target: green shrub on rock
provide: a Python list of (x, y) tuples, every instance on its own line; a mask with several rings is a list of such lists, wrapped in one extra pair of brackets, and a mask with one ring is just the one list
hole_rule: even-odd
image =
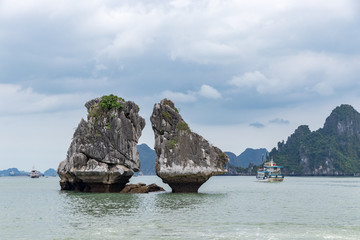
[(178, 130), (190, 131), (190, 129), (188, 125), (185, 121), (182, 121), (178, 123), (176, 127)]
[(162, 117), (166, 120), (164, 121), (169, 122), (171, 118), (171, 117), (170, 113), (164, 110), (162, 112)]
[(102, 109), (105, 110), (120, 109), (124, 107), (124, 105), (117, 100), (121, 100), (123, 103), (125, 100), (123, 98), (115, 96), (116, 95), (111, 94), (107, 96), (106, 95), (101, 98), (102, 99), (100, 103), (99, 104)]
[(175, 147), (176, 141), (175, 139), (170, 139), (168, 142), (168, 146), (171, 150), (172, 149)]

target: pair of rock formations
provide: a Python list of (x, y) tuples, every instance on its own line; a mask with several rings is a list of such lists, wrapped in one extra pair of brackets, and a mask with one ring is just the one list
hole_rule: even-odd
[[(60, 179), (61, 190), (70, 190), (90, 192), (119, 192), (123, 190), (134, 173), (140, 170), (140, 162), (137, 145), (146, 121), (138, 114), (139, 108), (134, 102), (125, 100), (114, 95), (110, 95), (88, 101), (85, 105), (88, 111), (87, 122), (83, 118), (75, 131), (71, 144), (68, 150), (66, 159), (59, 164), (58, 171)], [(150, 118), (155, 137), (155, 150), (157, 155), (155, 168), (158, 176), (171, 187), (173, 192), (197, 192), (200, 186), (212, 176), (226, 173), (224, 167), (228, 160), (228, 156), (218, 148), (211, 145), (201, 136), (191, 131), (187, 124), (182, 118), (172, 101), (164, 99), (159, 103), (155, 104), (151, 118)]]

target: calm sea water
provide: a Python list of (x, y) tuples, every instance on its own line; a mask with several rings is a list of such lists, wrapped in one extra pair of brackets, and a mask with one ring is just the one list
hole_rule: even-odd
[(213, 177), (201, 187), (199, 194), (170, 194), (170, 188), (156, 176), (132, 177), (132, 182), (156, 183), (166, 188), (167, 193), (136, 194), (97, 194), (64, 192), (59, 189), (58, 178), (48, 178), (32, 179), (24, 177), (0, 177), (0, 239), (146, 239), (360, 239), (360, 178), (288, 177), (281, 183), (266, 183), (256, 182), (254, 177)]

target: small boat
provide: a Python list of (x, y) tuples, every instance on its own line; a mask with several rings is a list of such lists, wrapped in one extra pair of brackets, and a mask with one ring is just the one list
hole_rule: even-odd
[(257, 175), (256, 176), (257, 180), (264, 182), (280, 182), (284, 180), (284, 176), (281, 172), (281, 168), (284, 168), (281, 166), (277, 166), (275, 162), (274, 162), (272, 158), (270, 161), (264, 162), (264, 163), (263, 167), (258, 169), (257, 171)]
[(39, 172), (37, 170), (34, 169), (30, 172), (29, 176), (32, 178), (39, 178)]

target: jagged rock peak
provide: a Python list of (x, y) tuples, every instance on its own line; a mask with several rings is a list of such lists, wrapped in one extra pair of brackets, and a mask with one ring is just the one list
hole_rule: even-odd
[(155, 149), (157, 157), (155, 166), (157, 175), (172, 188), (173, 192), (197, 192), (199, 187), (212, 176), (226, 173), (225, 165), (228, 161), (228, 156), (218, 148), (213, 146), (201, 136), (191, 131), (187, 123), (184, 121), (175, 105), (171, 100), (164, 99), (159, 103), (155, 104), (151, 118), (150, 118), (155, 136)]
[(134, 102), (125, 100), (112, 94), (108, 96), (105, 96), (88, 101), (85, 105), (88, 111), (87, 121), (81, 120), (75, 132), (65, 160), (61, 162), (58, 169), (58, 173), (61, 179), (60, 183), (62, 190), (72, 190), (94, 192), (118, 192), (123, 188), (135, 171), (138, 171), (140, 167), (139, 155), (137, 149), (137, 144), (145, 124), (145, 120), (138, 114), (139, 108)]
[(356, 135), (360, 140), (360, 113), (355, 110), (351, 105), (346, 104), (342, 104), (342, 105), (337, 107), (332, 111), (330, 115), (326, 120), (324, 126), (323, 131), (336, 133), (337, 135), (350, 136)]

